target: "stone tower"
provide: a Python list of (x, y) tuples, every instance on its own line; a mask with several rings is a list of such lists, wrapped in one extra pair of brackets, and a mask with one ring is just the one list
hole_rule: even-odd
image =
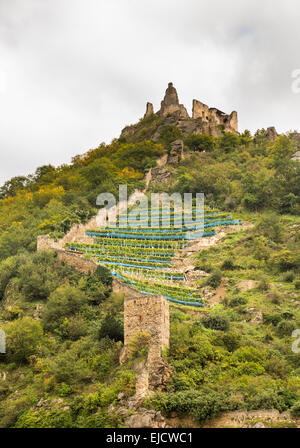
[(114, 278), (113, 287), (114, 292), (119, 292), (124, 294), (124, 349), (120, 360), (122, 364), (127, 358), (127, 351), (128, 341), (139, 332), (146, 332), (151, 336), (151, 340), (149, 348), (149, 353), (150, 357), (160, 358), (160, 353), (165, 347), (169, 347), (169, 336), (170, 332), (169, 315), (169, 303), (162, 295), (146, 295), (141, 293), (122, 283), (118, 280)]

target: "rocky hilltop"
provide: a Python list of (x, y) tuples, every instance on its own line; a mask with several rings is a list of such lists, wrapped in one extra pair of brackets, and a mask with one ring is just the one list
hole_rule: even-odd
[[(161, 108), (154, 114), (154, 108), (152, 103), (147, 102), (146, 108), (146, 112), (143, 118), (151, 120), (151, 117), (156, 118), (158, 126), (151, 137), (155, 140), (159, 138), (161, 127), (168, 125), (172, 125), (178, 127), (183, 134), (207, 134), (215, 137), (222, 136), (223, 132), (230, 132), (238, 134), (238, 116), (236, 111), (231, 112), (229, 115), (213, 107), (211, 108), (202, 102), (195, 99), (193, 100), (192, 117), (190, 117), (184, 105), (180, 104), (177, 92), (171, 81), (166, 90), (164, 98), (161, 102)], [(138, 123), (130, 126), (126, 126), (121, 133), (121, 137), (126, 138), (134, 135), (138, 130)]]

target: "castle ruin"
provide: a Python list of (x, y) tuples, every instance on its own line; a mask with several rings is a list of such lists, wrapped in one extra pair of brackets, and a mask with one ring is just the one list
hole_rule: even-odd
[[(160, 119), (161, 124), (152, 138), (156, 140), (159, 138), (161, 126), (166, 125), (174, 125), (180, 129), (183, 134), (208, 134), (215, 137), (222, 136), (222, 132), (230, 132), (238, 134), (238, 116), (236, 111), (227, 114), (214, 107), (211, 108), (197, 99), (193, 99), (192, 117), (190, 117), (184, 105), (180, 104), (177, 92), (171, 81), (166, 90), (164, 98), (161, 102), (161, 108), (155, 113)], [(136, 125), (127, 126), (122, 130), (121, 137), (131, 136), (135, 133)], [(153, 103), (147, 102), (146, 107), (146, 112), (143, 118), (151, 117), (154, 113)]]

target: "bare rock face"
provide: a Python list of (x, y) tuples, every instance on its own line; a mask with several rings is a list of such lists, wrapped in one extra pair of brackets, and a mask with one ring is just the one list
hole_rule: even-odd
[[(162, 168), (158, 167), (154, 167), (152, 170), (152, 182), (159, 183), (167, 183), (171, 177), (172, 176), (171, 172), (167, 169), (163, 167)], [(168, 162), (169, 164), (169, 159)]]
[(166, 90), (164, 98), (162, 102), (161, 103), (161, 108), (159, 112), (161, 116), (167, 116), (168, 114), (172, 114), (175, 112), (179, 111), (181, 117), (184, 118), (188, 118), (188, 114), (184, 106), (180, 104), (179, 105), (179, 101), (176, 89), (174, 87), (172, 82), (170, 82), (167, 89)]
[(181, 140), (177, 140), (171, 143), (171, 150), (167, 160), (169, 164), (173, 165), (177, 165), (178, 164), (180, 160), (184, 159), (184, 153), (183, 146), (184, 148), (183, 141)]
[(165, 428), (166, 426), (165, 420), (161, 413), (153, 410), (148, 410), (144, 408), (140, 408), (138, 413), (135, 413), (128, 417), (125, 423), (125, 427), (130, 428)]
[(278, 135), (276, 130), (275, 127), (268, 127), (266, 133), (267, 138), (272, 141), (274, 141), (276, 139)]
[(163, 109), (173, 105), (174, 106), (179, 106), (179, 101), (177, 92), (175, 88), (174, 87), (172, 82), (170, 82), (167, 87), (163, 101), (161, 103), (161, 111), (163, 111)]
[(182, 158), (184, 158), (184, 153), (183, 149), (184, 147), (183, 140), (175, 140), (175, 141), (171, 143), (171, 149), (170, 153), (173, 154), (179, 155)]
[(145, 114), (143, 118), (146, 118), (154, 114), (154, 111), (153, 104), (149, 102), (147, 102), (146, 106), (146, 110)]

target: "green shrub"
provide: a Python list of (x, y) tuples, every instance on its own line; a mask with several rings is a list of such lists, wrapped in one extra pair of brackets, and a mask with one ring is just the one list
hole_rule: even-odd
[(234, 270), (235, 268), (235, 266), (233, 260), (230, 258), (229, 258), (225, 260), (224, 261), (221, 266), (222, 269), (225, 270)]
[(209, 152), (213, 151), (214, 147), (214, 138), (209, 135), (203, 134), (190, 134), (184, 139), (184, 143), (188, 148), (189, 149), (193, 151), (204, 151)]
[(44, 312), (42, 318), (43, 325), (46, 330), (52, 331), (57, 328), (61, 325), (65, 318), (73, 315), (78, 314), (82, 306), (88, 303), (88, 298), (85, 293), (74, 287), (69, 285), (68, 283), (57, 288), (50, 296), (48, 301)]
[(219, 333), (215, 339), (215, 343), (224, 345), (225, 348), (230, 352), (234, 352), (240, 346), (240, 342), (241, 338), (240, 335), (234, 332), (229, 332), (225, 333)]
[(108, 298), (112, 287), (105, 286), (97, 277), (91, 275), (81, 279), (78, 285), (87, 295), (89, 299), (90, 303), (96, 305), (101, 303)]
[(213, 288), (217, 288), (220, 284), (222, 279), (222, 275), (221, 271), (217, 270), (214, 270), (210, 276), (206, 279), (205, 284), (205, 285), (210, 286)]
[(54, 375), (57, 382), (71, 385), (82, 382), (89, 382), (97, 377), (98, 377), (97, 368), (97, 362), (99, 354), (99, 349), (95, 343), (95, 341), (87, 337), (79, 339), (78, 341), (72, 343), (69, 349), (67, 342), (63, 350), (59, 351), (59, 353), (48, 362), (48, 369), (52, 375)]
[(106, 286), (111, 288), (113, 279), (111, 272), (106, 268), (104, 266), (98, 265), (93, 275), (93, 277), (100, 281)]
[(300, 266), (300, 257), (298, 253), (297, 253), (286, 249), (279, 252), (278, 252), (272, 257), (271, 262), (276, 266), (277, 266), (280, 271), (283, 272), (289, 271), (295, 269), (295, 270), (299, 270)]
[(182, 137), (182, 133), (181, 132), (176, 126), (170, 125), (164, 125), (161, 130), (160, 133), (159, 140), (165, 147), (169, 149), (172, 142)]
[(138, 331), (128, 342), (128, 348), (129, 352), (132, 357), (138, 357), (136, 356), (146, 357), (151, 339), (151, 335), (148, 333), (144, 331)]
[(276, 243), (281, 242), (282, 238), (282, 227), (280, 221), (280, 216), (273, 212), (268, 212), (263, 214), (263, 215), (255, 227), (255, 233), (262, 235), (266, 238)]
[(284, 282), (288, 282), (292, 283), (295, 279), (295, 273), (292, 271), (288, 271), (290, 272), (285, 273), (282, 278), (282, 279)]
[(254, 347), (246, 346), (245, 347), (241, 347), (239, 348), (232, 354), (231, 359), (238, 362), (243, 363), (247, 363), (245, 362), (252, 363), (250, 362), (256, 363), (263, 366), (265, 354)]
[(270, 287), (270, 286), (267, 279), (265, 278), (267, 277), (262, 276), (259, 281), (257, 287), (258, 290), (263, 292), (268, 290)]
[(169, 417), (173, 411), (180, 417), (187, 415), (189, 415), (199, 422), (219, 415), (222, 410), (226, 409), (226, 397), (223, 393), (218, 393), (212, 390), (209, 389), (200, 391), (193, 390), (181, 391), (174, 393), (158, 393), (146, 401), (146, 405), (155, 407), (155, 409), (160, 411)]
[(240, 376), (243, 375), (248, 375), (257, 376), (261, 375), (265, 373), (265, 370), (263, 366), (257, 363), (253, 362), (243, 362), (235, 369), (235, 373)]
[(101, 325), (98, 336), (100, 340), (101, 339), (107, 337), (115, 341), (123, 341), (124, 337), (124, 334), (123, 325), (113, 314), (109, 313), (107, 313)]
[(257, 393), (249, 395), (247, 399), (247, 410), (268, 409), (276, 409), (281, 412), (285, 411), (289, 408), (289, 404), (290, 400), (289, 397), (287, 397), (282, 393), (272, 390), (264, 390), (266, 391), (261, 391)]
[(73, 423), (71, 413), (68, 411), (64, 411), (60, 410), (56, 411), (40, 411), (28, 410), (19, 417), (15, 426), (17, 428), (73, 428)]
[(288, 369), (287, 368), (287, 364), (285, 360), (278, 357), (272, 357), (271, 359), (266, 362), (265, 366), (266, 372), (272, 376), (272, 377), (285, 379), (286, 378)]
[(268, 298), (270, 298), (272, 303), (278, 305), (281, 303), (281, 296), (279, 292), (275, 290), (276, 291), (270, 291), (267, 295)]
[(67, 335), (68, 338), (74, 341), (78, 340), (82, 337), (87, 335), (88, 331), (88, 323), (79, 313), (75, 315), (65, 319), (66, 323), (65, 324)]
[(241, 297), (237, 297), (232, 299), (231, 299), (228, 305), (230, 307), (234, 307), (247, 304), (248, 300), (245, 298)]
[(7, 346), (7, 354), (8, 358), (14, 361), (19, 362), (29, 361), (30, 356), (37, 353), (42, 343), (43, 334), (43, 330), (40, 322), (29, 317), (23, 317), (7, 324), (3, 327), (6, 334)]
[(277, 327), (277, 332), (280, 337), (289, 336), (291, 337), (292, 333), (295, 329), (295, 323), (287, 320), (284, 320), (279, 323)]
[(294, 417), (299, 418), (300, 416), (300, 400), (296, 402), (290, 409), (291, 415)]
[(60, 397), (65, 397), (71, 395), (73, 392), (73, 390), (71, 386), (65, 383), (60, 383), (56, 388), (57, 395)]
[(229, 329), (229, 322), (227, 318), (223, 316), (215, 314), (216, 315), (210, 315), (203, 318), (201, 322), (204, 326), (205, 327), (214, 330), (224, 331), (228, 331)]
[(272, 324), (273, 326), (277, 326), (282, 319), (281, 315), (279, 314), (263, 314), (263, 322), (266, 324)]
[(219, 145), (221, 150), (225, 152), (223, 153), (229, 153), (237, 149), (240, 142), (239, 138), (238, 136), (234, 134), (229, 132), (225, 132), (221, 138), (219, 140)]

